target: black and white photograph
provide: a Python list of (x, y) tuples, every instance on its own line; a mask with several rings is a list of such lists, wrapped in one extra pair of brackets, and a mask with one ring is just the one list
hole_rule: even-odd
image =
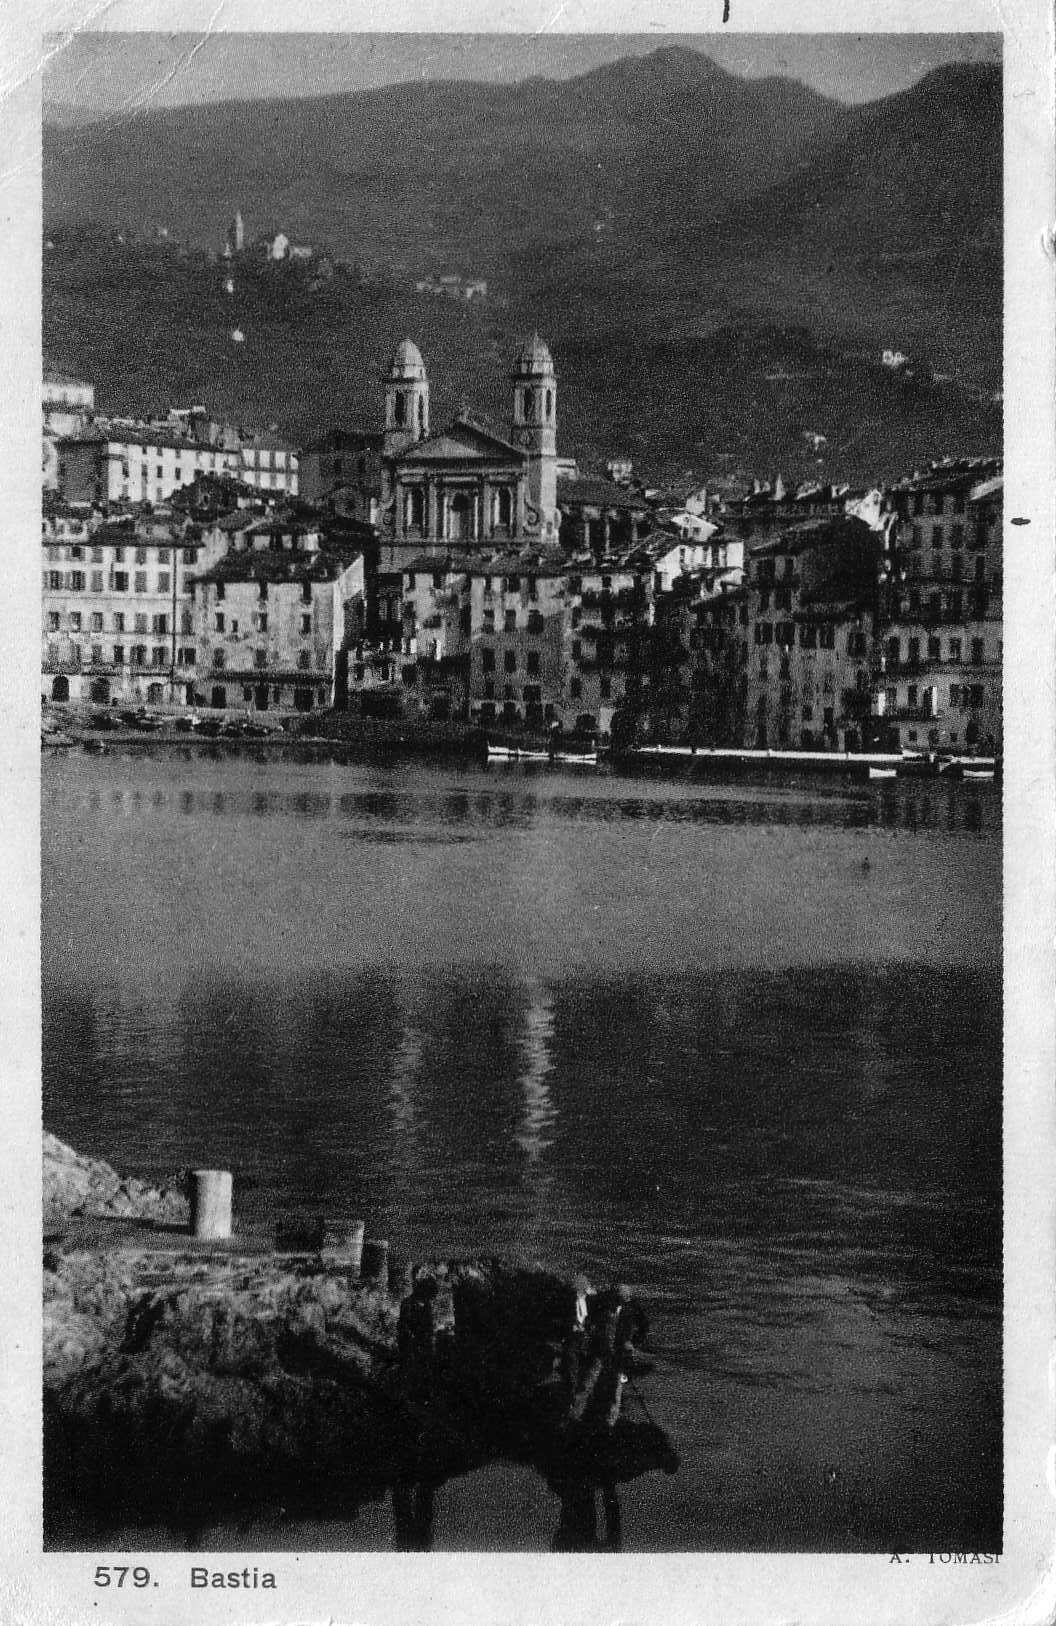
[[(1046, 1267), (1052, 1236), (1029, 1237), (1030, 1179), (1013, 1173), (1052, 1013), (1022, 1019), (1053, 943), (1022, 911), (1050, 903), (1051, 646), (1026, 657), (1014, 603), (1052, 591), (1052, 447), (1024, 451), (1027, 359), (1011, 340), (1009, 169), (1013, 35), (997, 11), (832, 31), (737, 31), (737, 1), (696, 24), (444, 29), (372, 19), (314, 32), (101, 19), (47, 34), (39, 65), (39, 473), (40, 562), (24, 647), (39, 664), (39, 1120), (43, 1185), (39, 1560), (84, 1576), (66, 1619), (196, 1619), (305, 1619), (291, 1567), (389, 1554), (387, 1574), (423, 1574), (420, 1555), (538, 1555), (538, 1591), (488, 1618), (594, 1620), (588, 1595), (566, 1615), (539, 1612), (559, 1556), (593, 1555), (602, 1590), (652, 1557), (875, 1558), (876, 1618), (906, 1618), (883, 1590), (959, 1587), (966, 1620), (991, 1619), (1043, 1582), (1051, 1535), (1014, 1513), (1007, 1476), (1026, 1407), (1008, 1400), (1028, 1268)], [(1008, 852), (1041, 788), (1033, 871), (1024, 883)]]

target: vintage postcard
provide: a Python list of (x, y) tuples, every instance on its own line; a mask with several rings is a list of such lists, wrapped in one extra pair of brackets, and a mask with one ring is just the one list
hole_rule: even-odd
[(122, 0), (101, 9), (58, 4), (5, 19), (6, 382), (0, 402), (12, 580), (3, 642), (11, 931), (4, 997), (10, 1162), (2, 1345), (7, 1456), (0, 1618), (17, 1622), (716, 1622), (1047, 1621), (1054, 1611), (1052, 1470), (1054, 923), (1054, 195), (1052, 15), (1038, 0), (939, 5), (620, 5), (277, 8)]

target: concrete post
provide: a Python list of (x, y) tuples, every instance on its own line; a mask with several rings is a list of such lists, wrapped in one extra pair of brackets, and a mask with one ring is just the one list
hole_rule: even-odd
[(345, 1242), (345, 1247), (348, 1263), (348, 1271), (350, 1278), (358, 1278), (361, 1272), (362, 1258), (364, 1246), (365, 1222), (361, 1220), (353, 1222), (348, 1231)]
[(387, 1286), (388, 1274), (388, 1255), (389, 1245), (387, 1240), (368, 1239), (363, 1243), (360, 1278), (365, 1281), (376, 1281), (383, 1286)]
[(191, 1196), (191, 1226), (195, 1238), (216, 1240), (230, 1238), (232, 1231), (232, 1174), (228, 1170), (193, 1170)]

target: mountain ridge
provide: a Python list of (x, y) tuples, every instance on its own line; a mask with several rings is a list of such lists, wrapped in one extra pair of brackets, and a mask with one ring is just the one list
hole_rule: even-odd
[[(241, 398), (302, 436), (363, 413), (367, 389), (404, 333), (427, 340), (441, 371), (485, 406), (492, 372), (516, 332), (539, 327), (571, 370), (562, 398), (570, 437), (589, 459), (624, 445), (640, 460), (695, 459), (725, 443), (738, 460), (808, 470), (807, 430), (850, 450), (846, 472), (994, 443), (1001, 417), (990, 399), (1001, 385), (1001, 75), (990, 65), (949, 65), (882, 100), (848, 108), (779, 76), (749, 82), (678, 47), (592, 69), (575, 80), (469, 85), (463, 81), (406, 84), (309, 100), (158, 110), (104, 130), (45, 131), (45, 217), (52, 235), (87, 217), (96, 234), (91, 250), (45, 262), (45, 326), (53, 352), (67, 365), (141, 401), (202, 392), (214, 371), (226, 411)], [(305, 276), (244, 261), (233, 300), (221, 292), (226, 270), (187, 266), (166, 294), (171, 266), (113, 244), (116, 230), (140, 238), (161, 222), (187, 242), (216, 249), (237, 206), (251, 238), (277, 228), (368, 268), (366, 278), (339, 277), (327, 293), (308, 294)], [(477, 309), (414, 294), (415, 277), (438, 268), (489, 278), (489, 300)], [(884, 376), (881, 349), (900, 349), (951, 380), (932, 395)], [(235, 361), (228, 333), (236, 321), (248, 333)]]

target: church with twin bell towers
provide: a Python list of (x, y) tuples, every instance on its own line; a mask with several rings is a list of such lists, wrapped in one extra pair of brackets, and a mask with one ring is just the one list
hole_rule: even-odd
[(418, 348), (409, 338), (399, 344), (386, 377), (382, 450), (382, 486), (379, 519), (383, 570), (397, 570), (411, 558), (429, 551), (451, 556), (497, 550), (554, 547), (558, 541), (556, 424), (557, 416), (557, 381), (552, 356), (537, 333), (520, 348), (511, 371), (510, 422), (499, 429), (464, 409), (444, 429), (431, 430), (428, 369)]

